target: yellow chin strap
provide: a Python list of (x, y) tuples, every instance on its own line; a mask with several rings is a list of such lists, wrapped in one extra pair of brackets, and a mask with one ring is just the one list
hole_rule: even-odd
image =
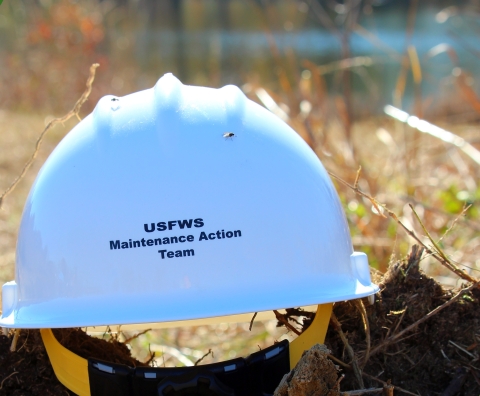
[(80, 396), (90, 396), (90, 388), (88, 370), (88, 361), (72, 352), (60, 344), (55, 337), (51, 329), (39, 329), (48, 355), (56, 376), (61, 383), (70, 390)]
[(333, 303), (318, 305), (315, 317), (309, 327), (294, 340), (289, 344), (290, 369), (293, 369), (301, 358), (304, 351), (309, 350), (314, 345), (318, 343), (323, 344), (325, 339), (333, 307)]
[[(70, 390), (80, 396), (90, 396), (90, 388), (88, 370), (88, 361), (72, 352), (60, 344), (55, 337), (51, 329), (40, 329), (41, 335), (52, 366), (59, 381)], [(314, 345), (318, 343), (322, 344), (325, 338), (332, 310), (333, 303), (319, 305), (314, 319), (310, 327), (289, 344), (290, 369), (294, 368), (304, 352), (309, 349)]]

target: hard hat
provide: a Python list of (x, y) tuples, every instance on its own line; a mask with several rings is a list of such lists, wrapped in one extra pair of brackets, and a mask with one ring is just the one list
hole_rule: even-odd
[[(99, 101), (93, 113), (80, 122), (60, 143), (40, 170), (25, 205), (18, 237), (15, 280), (4, 285), (0, 326), (16, 328), (49, 328), (182, 321), (264, 311), (288, 307), (323, 304), (323, 335), (326, 330), (332, 302), (363, 297), (374, 294), (379, 288), (371, 282), (367, 255), (353, 251), (347, 222), (334, 186), (316, 155), (290, 127), (261, 106), (247, 99), (238, 87), (228, 86), (218, 89), (184, 85), (171, 74), (165, 74), (153, 88), (122, 97), (106, 96)], [(55, 339), (49, 330), (43, 330), (44, 339), (54, 345)], [(292, 365), (304, 351), (299, 349), (290, 359)], [(52, 362), (56, 343), (48, 352)], [(66, 360), (69, 350), (61, 350), (60, 355)], [(87, 394), (82, 386), (76, 393)], [(59, 371), (69, 365), (57, 364)], [(79, 364), (86, 370), (86, 361)]]

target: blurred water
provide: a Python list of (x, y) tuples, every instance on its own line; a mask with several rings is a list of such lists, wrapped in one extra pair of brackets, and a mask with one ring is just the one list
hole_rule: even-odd
[[(67, 99), (68, 93), (61, 90), (58, 72), (44, 76), (55, 67), (79, 76), (78, 86), (83, 89), (83, 72), (89, 63), (101, 61), (103, 77), (112, 80), (110, 92), (121, 94), (148, 87), (165, 72), (174, 72), (184, 83), (217, 86), (229, 84), (241, 85), (253, 79), (273, 89), (279, 88), (279, 69), (283, 67), (293, 85), (297, 84), (306, 59), (319, 66), (345, 59), (345, 49), (339, 36), (345, 29), (344, 16), (333, 11), (341, 2), (318, 0), (334, 27), (326, 28), (308, 2), (289, 0), (266, 2), (231, 0), (165, 0), (161, 2), (141, 0), (75, 2), (68, 0), (42, 0), (36, 6), (23, 0), (4, 4), (0, 9), (0, 62), (8, 61), (10, 66), (0, 69), (0, 75), (6, 83), (16, 85), (11, 76), (19, 75), (18, 84), (24, 86), (8, 90), (18, 95), (9, 101), (25, 100), (28, 85), (38, 85), (37, 93), (45, 89), (41, 84), (49, 84), (49, 89), (58, 89), (58, 96)], [(480, 31), (480, 19), (472, 1), (451, 1), (419, 1), (411, 36), (407, 30), (409, 1), (377, 1), (370, 13), (361, 8), (358, 22), (370, 35), (370, 40), (353, 29), (346, 37), (350, 57), (369, 57), (363, 63), (350, 69), (352, 89), (356, 112), (366, 114), (381, 112), (385, 104), (392, 103), (392, 95), (399, 76), (401, 62), (409, 44), (417, 50), (422, 70), (421, 97), (448, 98), (453, 81), (452, 72), (455, 66), (464, 68), (472, 77), (469, 81), (475, 90), (480, 71), (478, 64), (480, 49), (477, 38)], [(331, 95), (343, 95), (340, 70), (334, 66), (324, 74)], [(440, 43), (454, 47), (459, 65), (455, 65), (446, 53), (428, 59), (427, 52)], [(414, 91), (411, 73), (409, 71), (403, 103), (406, 109), (412, 105)], [(101, 31), (102, 38), (99, 43), (85, 33), (86, 21)], [(83, 53), (84, 47), (95, 48), (88, 53)], [(30, 82), (28, 74), (31, 70), (35, 78)], [(0, 104), (8, 102), (0, 93)], [(78, 19), (64, 21), (76, 14)], [(32, 102), (41, 103), (46, 101), (42, 98)], [(4, 74), (10, 68), (10, 75)]]
[[(165, 64), (184, 81), (194, 81), (199, 73), (207, 74), (214, 58), (220, 73), (218, 85), (244, 83), (246, 74), (253, 72), (259, 75), (261, 80), (267, 83), (274, 80), (278, 68), (272, 48), (273, 41), (285, 65), (289, 66), (288, 53), (294, 54), (298, 68), (302, 70), (301, 61), (306, 59), (320, 65), (342, 60), (341, 42), (335, 34), (319, 25), (308, 26), (290, 31), (267, 31), (226, 30), (210, 28), (178, 31), (164, 29), (160, 27), (145, 27), (134, 32), (136, 58), (141, 60), (147, 70), (164, 68)], [(415, 46), (422, 68), (422, 96), (438, 95), (442, 85), (451, 83), (452, 70), (456, 67), (445, 52), (431, 59), (427, 55), (428, 51), (440, 44), (448, 45), (455, 49), (459, 61), (458, 65), (470, 73), (475, 81), (480, 75), (478, 64), (480, 50), (476, 30), (480, 25), (478, 20), (469, 14), (454, 16), (442, 24), (437, 21), (440, 8), (430, 6), (419, 11), (416, 17), (415, 29), (411, 38), (407, 38), (406, 25), (406, 10), (398, 9), (384, 12), (363, 22), (378, 42), (382, 42), (383, 48), (354, 31), (349, 38), (351, 57), (365, 56), (370, 58), (368, 64), (352, 69), (353, 94), (360, 97), (368, 95), (370, 100), (368, 112), (380, 112), (384, 104), (392, 102), (392, 95), (399, 74), (401, 58), (405, 53), (408, 45)], [(403, 105), (409, 107), (413, 100), (412, 76), (408, 77)], [(331, 88), (335, 79), (335, 70), (325, 76)], [(477, 46), (479, 53), (474, 53)]]

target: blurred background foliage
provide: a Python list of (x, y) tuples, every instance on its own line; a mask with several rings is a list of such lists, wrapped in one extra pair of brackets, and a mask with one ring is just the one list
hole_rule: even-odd
[[(152, 87), (160, 76), (172, 71), (183, 83), (216, 87), (231, 84), (239, 85), (248, 96), (263, 105), (290, 124), (316, 152), (327, 169), (351, 184), (355, 181), (358, 167), (362, 167), (357, 187), (386, 205), (428, 245), (432, 245), (408, 205), (412, 204), (426, 228), (451, 260), (475, 277), (480, 267), (479, 165), (455, 146), (384, 115), (384, 105), (391, 104), (459, 136), (480, 150), (480, 66), (480, 0), (474, 0), (131, 0), (4, 0), (0, 8), (0, 192), (5, 189), (22, 168), (45, 121), (68, 112), (83, 91), (89, 67), (94, 62), (100, 63), (91, 97), (82, 110), (84, 115), (91, 111), (100, 97), (109, 94), (122, 95)], [(372, 266), (384, 272), (391, 260), (403, 257), (413, 240), (391, 219), (380, 216), (369, 201), (341, 183), (335, 182), (349, 221), (355, 249), (367, 252)], [(72, 122), (48, 135), (34, 168), (0, 211), (0, 276), (2, 281), (13, 280), (15, 239), (24, 200), (38, 168), (61, 138), (73, 126)], [(423, 269), (447, 285), (457, 285), (459, 280), (428, 256), (423, 261)], [(161, 334), (176, 345), (183, 339), (192, 340), (198, 332), (194, 328), (187, 338), (183, 329)], [(265, 326), (255, 333), (267, 344), (280, 335)], [(218, 358), (232, 357), (243, 350), (236, 346), (214, 356)], [(226, 327), (219, 337), (222, 347), (223, 334), (237, 333), (241, 327)], [(146, 334), (132, 343), (152, 343)], [(206, 348), (201, 342), (195, 356)]]
[(57, 0), (19, 0), (4, 2), (0, 10), (0, 51), (2, 91), (0, 107), (12, 109), (66, 111), (69, 105), (82, 91), (89, 63), (98, 62), (103, 66), (95, 84), (91, 107), (105, 91), (121, 95), (140, 89), (151, 87), (162, 73), (172, 72), (186, 84), (200, 84), (218, 87), (228, 84), (242, 85), (249, 81), (260, 83), (267, 88), (302, 95), (301, 80), (310, 80), (304, 72), (316, 67), (328, 96), (348, 94), (350, 116), (361, 116), (381, 113), (384, 103), (391, 102), (393, 94), (400, 96), (404, 104), (409, 106), (414, 102), (415, 84), (411, 75), (406, 75), (403, 81), (397, 81), (409, 49), (421, 65), (421, 91), (425, 114), (460, 113), (462, 117), (476, 117), (451, 96), (453, 83), (452, 69), (458, 65), (465, 73), (466, 85), (471, 86), (479, 73), (476, 67), (480, 50), (476, 38), (480, 26), (478, 16), (478, 1), (337, 0), (248, 0), (91, 0), (79, 1)]

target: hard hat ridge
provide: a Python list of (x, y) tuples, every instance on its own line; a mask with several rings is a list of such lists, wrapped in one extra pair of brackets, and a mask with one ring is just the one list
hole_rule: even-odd
[(223, 97), (226, 110), (227, 118), (227, 123), (241, 123), (244, 116), (247, 99), (244, 93), (236, 86), (232, 85), (228, 85), (219, 89), (219, 93), (221, 93)]
[(153, 88), (155, 104), (158, 110), (178, 110), (179, 106), (182, 101), (182, 90), (183, 84), (171, 73), (167, 73), (159, 79)]
[(112, 95), (108, 95), (101, 98), (95, 107), (92, 116), (94, 121), (94, 125), (95, 131), (99, 136), (102, 141), (103, 135), (109, 135), (113, 127), (113, 113), (121, 108), (120, 98)]

